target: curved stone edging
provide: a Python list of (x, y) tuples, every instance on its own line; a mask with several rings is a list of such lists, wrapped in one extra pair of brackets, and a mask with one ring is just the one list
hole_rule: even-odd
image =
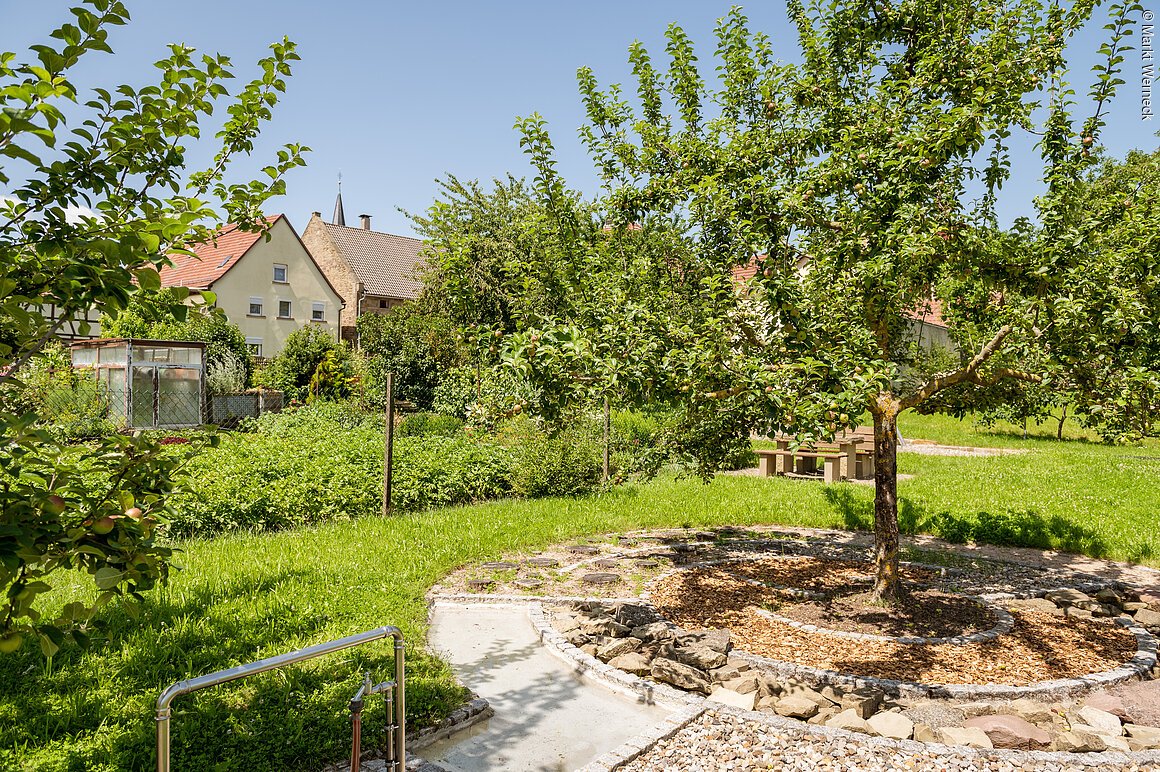
[(988, 602), (977, 596), (962, 596), (976, 601), (995, 616), (998, 620), (994, 627), (987, 630), (965, 635), (949, 637), (927, 637), (909, 636), (899, 637), (837, 630), (800, 622), (762, 608), (755, 608), (754, 612), (760, 616), (795, 628), (804, 632), (824, 634), (829, 636), (853, 640), (880, 641), (911, 645), (962, 645), (992, 641), (1001, 635), (1011, 632), (1014, 626), (1014, 619), (1010, 613), (996, 605)]
[[(1083, 678), (1040, 683), (1028, 687), (938, 686), (851, 676), (764, 658), (734, 648), (729, 655), (776, 672), (783, 677), (801, 677), (813, 674), (834, 677), (816, 682), (880, 688), (892, 694), (953, 698), (974, 700), (982, 699), (1055, 696), (1069, 697), (1096, 687), (1112, 685), (1140, 674), (1140, 669), (1121, 676), (1127, 667)], [(1091, 754), (1046, 751), (980, 750), (967, 747), (876, 737), (856, 732), (811, 724), (758, 711), (747, 711), (716, 704), (713, 709), (786, 730), (828, 739), (838, 738), (882, 748), (916, 752), (945, 752), (963, 757), (1006, 760), (1016, 764), (1021, 760), (1098, 767), (1119, 763), (1160, 762), (1160, 751), (1110, 752)], [(541, 641), (552, 654), (574, 665), (579, 673), (600, 681), (613, 690), (659, 704), (669, 703), (685, 712), (681, 715), (685, 724), (692, 720), (705, 708), (706, 698), (621, 671), (587, 654), (568, 642), (551, 625), (541, 603), (528, 603), (532, 623)], [(651, 745), (681, 728), (676, 727), (644, 746), (632, 740), (593, 763), (585, 770), (612, 770), (647, 751)], [(1140, 650), (1131, 663), (1146, 664), (1145, 671), (1156, 663), (1156, 643), (1146, 631), (1117, 619), (1136, 635)], [(1054, 692), (1039, 688), (1050, 685), (1053, 690), (1070, 683), (1080, 687), (1078, 691)], [(917, 687), (922, 690), (908, 693), (897, 687)]]

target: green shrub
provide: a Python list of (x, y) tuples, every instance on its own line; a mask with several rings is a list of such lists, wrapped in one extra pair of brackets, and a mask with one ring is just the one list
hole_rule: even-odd
[(420, 412), (408, 415), (401, 421), (396, 429), (396, 436), (402, 437), (415, 436), (433, 436), (454, 437), (462, 434), (464, 423), (462, 419), (452, 416), (426, 412)]
[(336, 365), (344, 365), (350, 357), (350, 349), (344, 344), (339, 344), (323, 327), (307, 326), (294, 331), (288, 335), (281, 351), (263, 368), (255, 376), (255, 382), (263, 386), (283, 391), (288, 400), (305, 401), (311, 380), (329, 352), (333, 352)]
[(552, 436), (546, 434), (526, 417), (507, 422), (498, 432), (499, 439), (509, 447), (513, 456), (511, 475), (512, 492), (519, 497), (533, 498), (551, 495), (578, 495), (592, 491), (599, 484), (601, 475), (601, 448), (592, 424), (576, 423)]

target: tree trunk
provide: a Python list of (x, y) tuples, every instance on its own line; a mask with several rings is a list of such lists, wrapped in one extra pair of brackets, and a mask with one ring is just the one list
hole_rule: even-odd
[(1064, 424), (1067, 418), (1068, 406), (1064, 404), (1061, 416), (1059, 419), (1057, 430), (1057, 440), (1062, 441)]
[(875, 492), (874, 515), (875, 551), (875, 579), (871, 597), (881, 602), (891, 604), (901, 601), (904, 595), (900, 580), (898, 567), (899, 555), (899, 535), (897, 493), (897, 419), (900, 408), (898, 399), (892, 393), (882, 393), (873, 408), (875, 447)]

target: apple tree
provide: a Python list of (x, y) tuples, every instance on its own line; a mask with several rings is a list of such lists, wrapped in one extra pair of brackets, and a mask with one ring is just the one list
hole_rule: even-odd
[[(23, 369), (64, 326), (74, 323), (84, 332), (87, 311), (115, 317), (139, 291), (155, 290), (167, 254), (187, 252), (192, 243), (206, 240), (224, 218), (250, 229), (260, 228), (262, 202), (284, 190), (284, 174), (303, 163), (303, 147), (287, 144), (253, 182), (226, 183), (235, 161), (250, 154), (262, 125), (269, 120), (297, 57), (293, 42), (275, 42), (252, 80), (231, 89), (234, 67), (225, 55), (201, 55), (184, 45), (171, 45), (147, 85), (119, 85), (80, 94), (69, 76), (93, 57), (110, 53), (109, 31), (130, 21), (126, 6), (116, 0), (86, 0), (51, 35), (51, 43), (32, 44), (26, 56), (0, 52), (0, 278), (0, 592), (0, 651), (14, 650), (31, 634), (51, 657), (69, 635), (83, 644), (91, 629), (84, 626), (98, 607), (119, 595), (135, 596), (167, 578), (169, 551), (156, 536), (165, 519), (167, 497), (179, 484), (184, 447), (145, 437), (112, 436), (70, 448), (31, 412), (20, 411)], [(72, 602), (57, 615), (44, 615), (36, 601), (51, 588), (51, 574), (61, 570), (87, 572), (97, 588), (91, 603)], [(215, 133), (206, 168), (191, 167), (188, 157)]]
[[(613, 378), (628, 399), (672, 401), (685, 406), (688, 448), (711, 472), (724, 444), (755, 432), (793, 432), (801, 442), (831, 436), (869, 410), (875, 433), (875, 598), (893, 603), (905, 595), (898, 576), (897, 418), (949, 388), (964, 385), (986, 387), (1009, 378), (1037, 384), (1063, 359), (1061, 309), (1073, 320), (1096, 310), (1069, 283), (1102, 255), (1087, 246), (1114, 214), (1085, 212), (1077, 187), (1095, 160), (1108, 101), (1116, 89), (1135, 4), (1112, 4), (1089, 112), (1077, 118), (1064, 48), (1093, 13), (1093, 2), (1045, 6), (1037, 0), (982, 2), (915, 0), (847, 0), (807, 5), (791, 0), (788, 13), (798, 32), (800, 63), (777, 59), (773, 40), (750, 31), (743, 12), (734, 8), (717, 26), (715, 86), (702, 76), (691, 39), (676, 24), (667, 29), (667, 67), (659, 67), (639, 42), (628, 51), (636, 83), (633, 101), (619, 85), (602, 88), (589, 68), (578, 71), (588, 121), (580, 133), (605, 184), (601, 207), (612, 227), (605, 247), (593, 249), (591, 239), (564, 243), (584, 269), (572, 310), (538, 317), (505, 338), (503, 358), (556, 402), (585, 400), (592, 383)], [(1001, 231), (995, 204), (1011, 171), (1011, 137), (1035, 130), (1046, 191), (1036, 202), (1039, 222)], [(542, 201), (570, 234), (571, 215), (544, 122), (537, 114), (519, 123)], [(946, 309), (954, 350), (942, 368), (930, 370), (915, 324), (936, 302)], [(634, 232), (677, 234), (680, 246), (665, 254), (632, 251)], [(1075, 346), (1106, 343), (1097, 330)]]

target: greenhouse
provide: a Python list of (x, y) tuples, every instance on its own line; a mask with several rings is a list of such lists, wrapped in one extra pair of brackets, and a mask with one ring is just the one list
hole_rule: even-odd
[(72, 365), (79, 371), (91, 370), (108, 401), (108, 418), (115, 423), (133, 429), (179, 428), (202, 425), (203, 421), (204, 367), (205, 344), (200, 342), (129, 339), (97, 339), (72, 344)]

